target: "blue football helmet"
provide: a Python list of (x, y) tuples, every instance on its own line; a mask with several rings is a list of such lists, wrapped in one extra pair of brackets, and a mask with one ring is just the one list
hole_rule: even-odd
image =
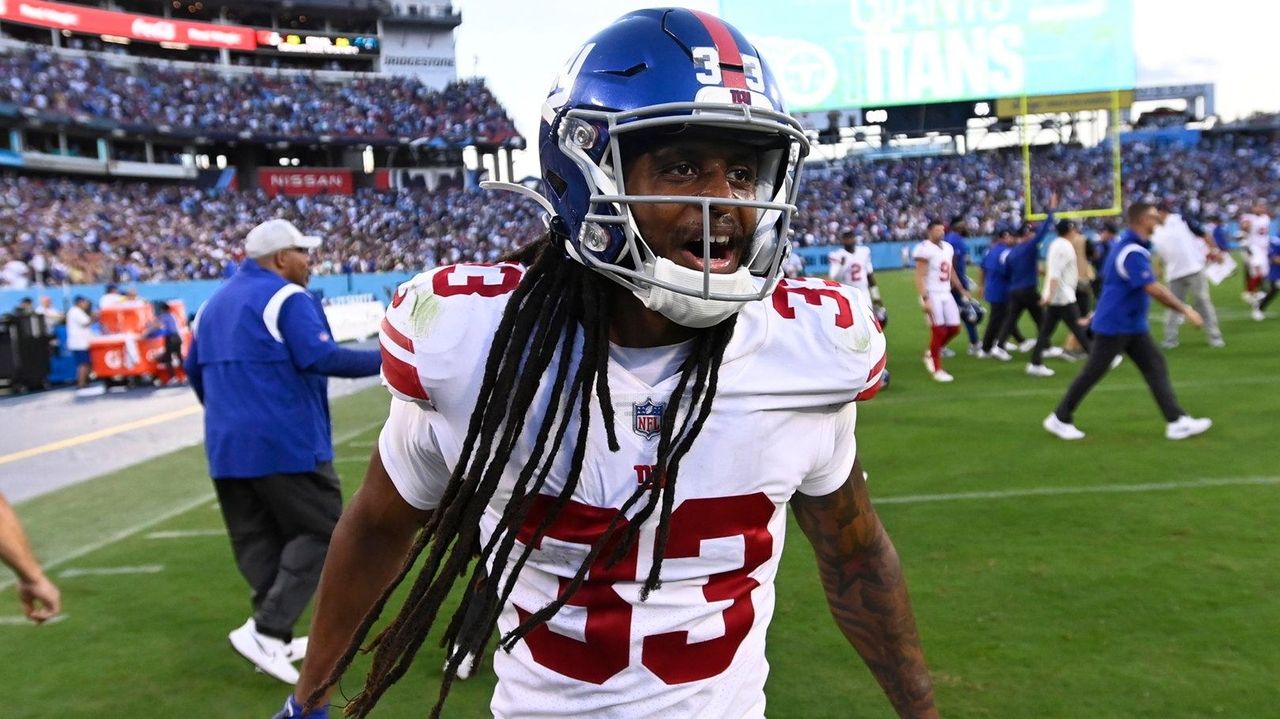
[(968, 324), (975, 325), (981, 323), (985, 316), (985, 310), (980, 302), (971, 298), (961, 302), (960, 309), (960, 313), (963, 320)]
[[(543, 105), (540, 129), (541, 168), (553, 225), (567, 237), (566, 251), (577, 260), (630, 289), (649, 305), (650, 294), (665, 291), (682, 295), (679, 302), (731, 303), (735, 312), (743, 303), (768, 297), (778, 283), (789, 248), (788, 235), (796, 199), (799, 168), (810, 147), (799, 122), (787, 115), (775, 80), (754, 46), (737, 30), (713, 16), (689, 9), (645, 9), (627, 14), (589, 40), (570, 57)], [(664, 136), (708, 130), (759, 149), (760, 163), (755, 198), (630, 195), (624, 186), (623, 141), (659, 132)], [(669, 262), (655, 256), (633, 219), (631, 206), (642, 203), (687, 204), (701, 207), (703, 215), (703, 270), (670, 271)], [(739, 282), (729, 283), (709, 270), (711, 206), (743, 206), (755, 208), (758, 222), (751, 244), (742, 257)]]

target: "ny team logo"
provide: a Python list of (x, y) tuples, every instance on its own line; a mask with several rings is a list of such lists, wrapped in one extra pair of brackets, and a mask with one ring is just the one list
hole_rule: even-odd
[(633, 429), (635, 433), (648, 440), (659, 436), (662, 416), (666, 403), (654, 403), (651, 398), (647, 398), (643, 403), (633, 403)]

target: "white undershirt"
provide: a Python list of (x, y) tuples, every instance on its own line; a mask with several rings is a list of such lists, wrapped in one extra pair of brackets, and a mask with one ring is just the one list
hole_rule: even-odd
[(687, 340), (678, 344), (653, 347), (622, 347), (610, 342), (609, 351), (610, 357), (638, 379), (651, 386), (657, 385), (677, 373), (681, 364), (691, 351), (693, 340)]

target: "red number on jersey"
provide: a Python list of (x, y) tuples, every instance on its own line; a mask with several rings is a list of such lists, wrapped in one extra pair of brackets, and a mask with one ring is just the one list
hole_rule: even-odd
[(644, 637), (642, 653), (642, 664), (669, 685), (706, 679), (718, 675), (728, 668), (738, 648), (749, 632), (755, 617), (750, 593), (760, 584), (749, 575), (770, 558), (774, 542), (767, 526), (774, 510), (773, 502), (762, 492), (749, 495), (721, 498), (702, 498), (686, 500), (672, 513), (666, 560), (699, 557), (703, 540), (741, 536), (744, 541), (744, 565), (737, 569), (712, 575), (702, 589), (707, 602), (733, 601), (723, 612), (724, 634), (720, 637), (699, 642), (689, 642), (687, 630)]
[(941, 261), (939, 269), (939, 279), (943, 282), (949, 282), (951, 273), (951, 264), (945, 261)]
[(448, 266), (433, 276), (433, 292), (437, 295), (443, 297), (458, 295), (477, 295), (485, 297), (496, 297), (514, 291), (524, 273), (516, 264), (467, 264)]
[[(541, 665), (566, 676), (586, 682), (601, 684), (628, 667), (629, 661), (632, 606), (613, 589), (612, 584), (618, 581), (632, 581), (636, 579), (638, 547), (633, 545), (624, 558), (612, 567), (607, 566), (613, 545), (602, 550), (589, 570), (586, 579), (567, 605), (587, 608), (584, 642), (552, 631), (544, 623), (527, 634), (525, 641), (535, 660)], [(606, 529), (617, 511), (569, 501), (547, 530), (546, 537), (576, 544), (591, 545)], [(519, 535), (521, 542), (528, 544), (534, 531), (554, 505), (554, 497), (537, 495)], [(517, 605), (516, 609), (521, 623), (533, 613)], [(561, 578), (559, 591), (563, 593), (571, 582), (568, 578)], [(615, 538), (625, 531), (628, 523), (624, 518), (620, 523)]]
[[(693, 558), (700, 556), (702, 540), (742, 536), (744, 543), (744, 566), (710, 576), (702, 591), (707, 602), (732, 600), (723, 613), (725, 633), (719, 638), (689, 643), (687, 630), (642, 637), (642, 664), (669, 685), (718, 676), (728, 667), (756, 618), (750, 594), (760, 584), (749, 575), (772, 556), (773, 540), (767, 525), (775, 506), (763, 492), (750, 495), (686, 500), (672, 514), (666, 559)], [(629, 666), (633, 607), (612, 588), (615, 581), (635, 582), (644, 578), (637, 570), (638, 546), (633, 546), (615, 566), (607, 567), (612, 545), (602, 549), (578, 592), (566, 604), (586, 608), (584, 641), (554, 632), (545, 623), (529, 633), (525, 640), (535, 661), (559, 674), (600, 685)], [(607, 527), (617, 510), (594, 507), (569, 501), (547, 531), (547, 538), (589, 546)], [(534, 530), (554, 504), (554, 497), (536, 496), (519, 538), (527, 544)], [(516, 605), (517, 614), (522, 622), (533, 613)], [(560, 578), (560, 592), (566, 590), (570, 579)], [(628, 523), (623, 519), (617, 532), (624, 531)]]
[(791, 303), (791, 295), (798, 295), (811, 305), (821, 305), (824, 298), (834, 299), (837, 309), (835, 320), (836, 326), (840, 328), (852, 327), (854, 320), (850, 301), (837, 289), (840, 285), (834, 281), (822, 280), (824, 287), (813, 287), (804, 283), (784, 279), (772, 295), (773, 305), (776, 311), (785, 319), (796, 319), (796, 312)]
[(851, 282), (861, 282), (863, 270), (861, 265), (857, 263), (851, 263), (849, 270), (849, 277)]

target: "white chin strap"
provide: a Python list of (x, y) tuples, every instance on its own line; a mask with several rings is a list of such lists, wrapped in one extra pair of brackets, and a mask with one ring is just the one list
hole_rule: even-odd
[[(659, 257), (648, 263), (651, 274), (656, 280), (688, 289), (688, 295), (656, 285), (632, 291), (647, 308), (658, 312), (677, 324), (692, 328), (706, 328), (717, 324), (740, 311), (749, 300), (738, 301), (706, 299), (697, 296), (703, 293), (704, 273), (680, 266), (668, 259)], [(744, 266), (729, 274), (710, 274), (710, 293), (730, 295), (747, 295), (759, 291), (749, 270)]]

